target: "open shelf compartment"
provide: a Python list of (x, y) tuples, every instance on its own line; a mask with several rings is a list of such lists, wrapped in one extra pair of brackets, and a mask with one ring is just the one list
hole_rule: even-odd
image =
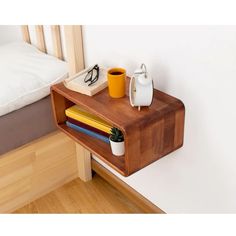
[(53, 96), (53, 103), (54, 109), (56, 112), (54, 113), (58, 128), (69, 136), (74, 140), (83, 146), (107, 164), (109, 165), (121, 174), (126, 176), (125, 171), (125, 155), (119, 157), (112, 154), (111, 150), (110, 145), (100, 140), (83, 133), (75, 130), (69, 127), (65, 123), (67, 119), (65, 115), (65, 110), (70, 107), (74, 105), (75, 105), (75, 103), (58, 93), (54, 91), (52, 91)]

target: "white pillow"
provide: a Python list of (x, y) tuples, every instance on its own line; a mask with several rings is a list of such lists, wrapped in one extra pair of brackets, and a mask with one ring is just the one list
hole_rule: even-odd
[(33, 46), (23, 42), (16, 43), (13, 43), (0, 46), (0, 116), (1, 116), (35, 102), (50, 94), (50, 86), (63, 80), (67, 77), (68, 73), (67, 63), (47, 54), (43, 53)]

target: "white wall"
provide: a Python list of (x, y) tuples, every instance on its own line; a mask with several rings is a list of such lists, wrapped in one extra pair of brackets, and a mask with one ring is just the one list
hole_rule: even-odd
[(235, 149), (236, 141), (235, 137), (236, 127), (236, 111), (235, 107), (236, 97), (236, 27), (227, 27), (153, 26), (85, 26), (84, 31), (84, 40), (86, 65), (97, 63), (109, 66), (122, 66), (127, 69), (129, 74), (144, 61), (154, 78), (155, 87), (179, 98), (185, 103), (186, 109), (185, 136), (184, 147), (127, 178), (120, 177), (126, 182), (165, 211), (169, 213), (219, 213), (236, 212), (236, 153)]
[(3, 44), (14, 41), (18, 41), (22, 40), (21, 34), (20, 27), (15, 25), (9, 26), (11, 25), (0, 25), (0, 45)]
[[(236, 128), (236, 111), (235, 107), (236, 95), (236, 27), (158, 26), (84, 26), (84, 41), (86, 64), (90, 65), (96, 63), (107, 66), (124, 66), (130, 75), (142, 61), (146, 64), (154, 79), (155, 87), (179, 98), (185, 103), (186, 110), (185, 137), (184, 147), (143, 169), (127, 178), (120, 176), (113, 171), (118, 176), (158, 206), (168, 213), (236, 213), (236, 152), (234, 147), (236, 143), (234, 135)], [(3, 37), (10, 40), (14, 38), (19, 39), (19, 31), (15, 29), (15, 36), (11, 34), (7, 35), (10, 29), (4, 30), (0, 25), (0, 44)]]

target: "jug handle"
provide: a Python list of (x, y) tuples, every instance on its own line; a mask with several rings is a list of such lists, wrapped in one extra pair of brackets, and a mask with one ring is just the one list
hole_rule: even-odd
[(130, 80), (129, 87), (129, 97), (131, 106), (134, 107), (135, 106), (133, 102), (131, 97), (132, 89), (132, 84), (134, 77), (134, 75), (132, 75)]

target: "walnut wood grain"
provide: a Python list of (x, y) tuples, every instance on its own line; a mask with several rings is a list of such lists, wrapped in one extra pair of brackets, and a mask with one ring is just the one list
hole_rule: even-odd
[[(72, 91), (66, 88), (62, 82), (51, 87), (55, 120), (60, 129), (100, 158), (113, 168), (123, 175), (127, 176), (133, 173), (177, 149), (183, 145), (184, 129), (184, 117), (185, 111), (184, 104), (178, 99), (155, 89), (152, 103), (150, 107), (145, 107), (138, 111), (138, 109), (130, 106), (128, 95), (122, 98), (116, 99), (110, 97), (106, 88), (99, 93), (91, 97)], [(125, 156), (121, 157), (116, 157), (112, 155), (109, 145), (103, 142), (72, 130), (64, 124), (66, 118), (64, 113), (65, 109), (73, 104), (77, 104), (83, 107), (92, 113), (102, 118), (114, 126), (122, 130), (125, 138)], [(126, 85), (128, 88), (129, 80), (127, 77)]]

